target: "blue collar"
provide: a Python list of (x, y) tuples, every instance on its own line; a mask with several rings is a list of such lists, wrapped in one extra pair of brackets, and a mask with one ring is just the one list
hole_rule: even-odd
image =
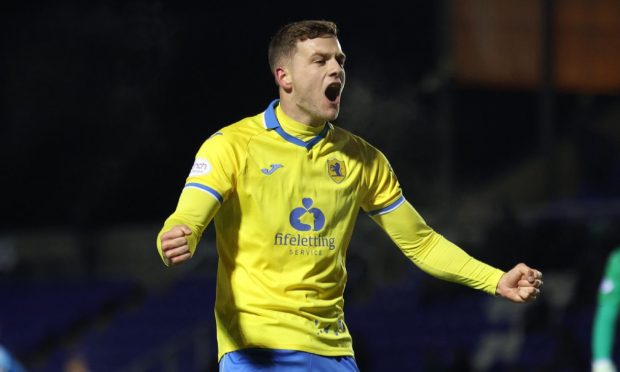
[(279, 102), (279, 99), (274, 99), (269, 105), (264, 114), (265, 125), (267, 129), (274, 130), (283, 138), (287, 141), (294, 144), (305, 148), (308, 150), (325, 137), (331, 126), (331, 124), (327, 123), (319, 134), (308, 141), (303, 141), (298, 138), (291, 135), (284, 131), (278, 120), (275, 112), (275, 108)]

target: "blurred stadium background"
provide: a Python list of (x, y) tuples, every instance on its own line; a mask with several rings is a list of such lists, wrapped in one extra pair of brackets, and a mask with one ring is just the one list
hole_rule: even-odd
[(350, 6), (335, 4), (255, 4), (154, 1), (58, 1), (47, 4), (29, 1), (4, 5), (0, 15), (0, 121), (3, 192), (0, 232), (0, 342), (31, 371), (216, 371), (213, 321), (214, 275), (217, 259), (210, 227), (192, 263), (166, 270), (155, 252), (154, 239), (164, 219), (171, 213), (199, 144), (216, 129), (240, 118), (260, 112), (277, 93), (265, 61), (268, 38), (283, 23), (304, 18), (324, 18), (339, 22), (348, 76), (339, 125), (361, 135), (388, 155), (408, 198), (433, 227), (477, 257), (506, 270), (521, 260), (545, 272), (545, 294), (534, 304), (518, 306), (421, 274), (368, 218), (361, 217), (348, 256), (349, 278), (345, 309), (361, 371), (588, 371), (591, 324), (597, 288), (607, 253), (620, 242), (620, 2), (612, 0), (465, 0), (415, 1), (400, 5), (362, 1)]

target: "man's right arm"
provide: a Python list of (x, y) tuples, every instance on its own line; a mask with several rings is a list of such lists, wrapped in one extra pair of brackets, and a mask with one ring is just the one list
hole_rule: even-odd
[(209, 193), (198, 188), (190, 187), (185, 187), (181, 193), (177, 207), (175, 211), (165, 222), (157, 237), (157, 248), (161, 258), (167, 266), (179, 264), (191, 258), (200, 239), (205, 228), (213, 218), (219, 209), (221, 203)]

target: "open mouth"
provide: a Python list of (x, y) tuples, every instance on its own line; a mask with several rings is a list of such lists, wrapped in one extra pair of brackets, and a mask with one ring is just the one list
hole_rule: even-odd
[(338, 99), (340, 95), (341, 91), (342, 84), (340, 83), (332, 83), (326, 88), (325, 92), (325, 96), (332, 102), (337, 102)]

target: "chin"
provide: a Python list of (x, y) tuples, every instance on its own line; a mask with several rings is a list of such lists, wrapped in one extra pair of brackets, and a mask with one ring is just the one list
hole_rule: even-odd
[(331, 108), (331, 107), (325, 111), (325, 117), (326, 121), (332, 121), (336, 119), (338, 119), (337, 118), (339, 114), (339, 108)]

